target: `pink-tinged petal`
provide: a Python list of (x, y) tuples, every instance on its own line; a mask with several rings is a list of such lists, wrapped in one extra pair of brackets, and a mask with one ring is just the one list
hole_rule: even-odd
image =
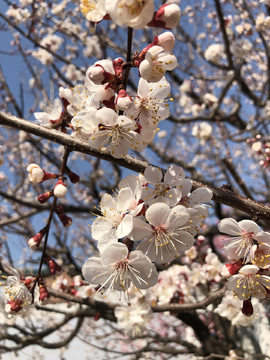
[(116, 232), (116, 234), (118, 238), (119, 239), (129, 235), (132, 230), (133, 226), (133, 217), (130, 215), (125, 215), (123, 219), (119, 225), (118, 226)]
[(118, 207), (119, 211), (124, 212), (128, 209), (132, 200), (132, 192), (130, 188), (126, 187), (126, 188), (121, 189), (118, 194), (117, 199), (118, 197)]
[(212, 200), (213, 194), (211, 190), (206, 188), (199, 188), (192, 192), (192, 193), (190, 197), (193, 202), (202, 203), (208, 202)]
[(192, 187), (192, 181), (189, 179), (184, 179), (186, 180), (181, 180), (183, 181), (179, 184), (179, 188), (182, 194), (182, 198), (186, 197), (191, 191)]
[(186, 224), (189, 221), (190, 215), (186, 208), (184, 206), (180, 205), (178, 205), (171, 209), (171, 211), (166, 223), (166, 228), (171, 230), (179, 228)]
[(232, 218), (226, 218), (221, 220), (218, 226), (219, 231), (223, 233), (236, 236), (237, 235), (241, 235), (242, 233), (242, 231), (237, 222), (237, 221)]
[(126, 259), (128, 255), (128, 250), (127, 246), (121, 243), (114, 243), (105, 248), (102, 254), (101, 259), (102, 264), (104, 267), (117, 263)]
[(135, 217), (134, 219), (133, 217), (133, 228), (130, 234), (129, 233), (129, 238), (134, 241), (139, 241), (147, 237), (148, 238), (152, 236), (154, 232), (150, 225), (140, 219)]
[(155, 227), (160, 227), (165, 225), (169, 216), (171, 211), (169, 206), (167, 204), (163, 203), (157, 203), (152, 205), (147, 209), (147, 210), (145, 215), (149, 223)]
[(240, 228), (241, 229), (247, 232), (253, 232), (255, 236), (260, 229), (258, 225), (253, 221), (249, 220), (243, 220), (237, 223)]
[(180, 182), (182, 182), (185, 177), (185, 173), (183, 169), (181, 167), (174, 165), (172, 166), (170, 166), (166, 173), (164, 177), (164, 183), (172, 186), (176, 186), (180, 184)]
[(161, 170), (157, 168), (152, 166), (148, 166), (145, 170), (144, 175), (148, 183), (153, 184), (151, 185), (155, 185), (158, 183), (162, 181), (163, 175)]

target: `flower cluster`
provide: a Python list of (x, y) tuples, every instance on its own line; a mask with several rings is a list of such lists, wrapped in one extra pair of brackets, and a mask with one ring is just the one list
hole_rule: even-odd
[[(98, 292), (107, 295), (112, 290), (123, 291), (127, 292), (131, 283), (137, 288), (146, 289), (156, 284), (158, 277), (154, 262), (164, 263), (173, 261), (182, 252), (191, 248), (194, 242), (194, 236), (208, 214), (208, 207), (200, 202), (211, 200), (212, 192), (205, 188), (199, 188), (190, 194), (192, 182), (185, 178), (185, 174), (182, 168), (175, 166), (171, 166), (164, 176), (164, 180), (162, 182), (163, 175), (160, 169), (149, 166), (145, 169), (145, 174), (136, 178), (129, 176), (122, 180), (118, 187), (118, 191), (115, 195), (104, 194), (100, 203), (100, 211), (102, 215), (97, 217), (92, 224), (92, 237), (99, 242), (97, 246), (102, 256), (89, 258), (82, 268), (83, 275), (90, 284), (100, 285)], [(134, 242), (139, 242), (137, 249), (133, 250)], [(121, 239), (123, 243), (118, 242)]]
[(263, 299), (267, 297), (270, 291), (270, 233), (262, 231), (254, 221), (248, 220), (243, 220), (238, 222), (231, 218), (224, 218), (219, 224), (219, 228), (220, 232), (233, 236), (228, 244), (224, 248), (228, 256), (232, 263), (224, 266), (220, 274), (228, 278), (228, 289), (233, 290), (234, 294), (243, 301), (242, 313), (249, 316), (253, 314), (251, 298)]

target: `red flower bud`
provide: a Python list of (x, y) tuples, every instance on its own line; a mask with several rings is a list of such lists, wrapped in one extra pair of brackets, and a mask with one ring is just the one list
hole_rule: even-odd
[(243, 314), (248, 317), (252, 316), (253, 314), (253, 308), (251, 300), (244, 300), (243, 303), (242, 309), (241, 309)]
[(39, 230), (41, 231), (33, 237), (28, 240), (28, 244), (31, 249), (34, 250), (38, 248), (39, 247), (43, 237), (46, 232), (46, 230), (45, 229), (41, 229), (43, 230)]
[(53, 191), (49, 191), (43, 194), (38, 196), (37, 200), (42, 204), (43, 204), (49, 200), (49, 198), (53, 196)]
[(10, 314), (14, 315), (21, 311), (22, 310), (23, 302), (22, 300), (16, 299), (14, 300), (12, 300), (8, 301), (5, 307), (5, 311)]
[(42, 305), (47, 305), (50, 301), (50, 294), (47, 289), (45, 285), (41, 284), (39, 286), (39, 294), (40, 292), (39, 301), (40, 301)]
[(62, 270), (62, 269), (57, 263), (54, 259), (47, 255), (44, 257), (44, 261), (49, 267), (50, 271), (52, 275), (56, 275), (57, 276), (61, 274)]
[(72, 224), (72, 218), (67, 216), (67, 215), (64, 214), (64, 210), (62, 206), (58, 206), (55, 211), (62, 223), (63, 223), (64, 227), (70, 227)]
[(69, 169), (68, 167), (67, 170), (67, 174), (69, 178), (72, 183), (78, 183), (80, 179), (80, 177)]
[(154, 16), (151, 22), (148, 23), (147, 26), (152, 27), (156, 27), (166, 29), (171, 29), (177, 26), (180, 20), (181, 12), (179, 7), (175, 4), (165, 4), (160, 7), (158, 11), (154, 13)]

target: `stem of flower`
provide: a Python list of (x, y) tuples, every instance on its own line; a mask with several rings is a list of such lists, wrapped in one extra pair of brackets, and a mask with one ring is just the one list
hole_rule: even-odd
[[(46, 250), (50, 227), (53, 216), (53, 214), (55, 211), (57, 201), (57, 197), (54, 196), (53, 202), (51, 208), (47, 223), (45, 227), (46, 229), (46, 233), (45, 237), (43, 250), (41, 258), (37, 275), (33, 283), (32, 287), (31, 292), (33, 298), (32, 300), (32, 304), (34, 301), (34, 293), (35, 287), (40, 278), (41, 274), (41, 271), (44, 259), (46, 252)], [(63, 179), (63, 174), (66, 167), (67, 162), (70, 151), (66, 146), (65, 149), (61, 166), (59, 179)]]

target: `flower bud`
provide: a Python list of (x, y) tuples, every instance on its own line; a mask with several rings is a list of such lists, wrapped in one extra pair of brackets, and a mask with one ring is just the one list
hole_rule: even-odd
[(41, 229), (43, 230), (39, 230), (41, 231), (33, 237), (28, 240), (28, 244), (31, 249), (34, 250), (38, 248), (39, 247), (43, 237), (46, 232), (46, 230), (45, 229)]
[(165, 51), (172, 51), (173, 47), (174, 49), (175, 42), (175, 38), (172, 32), (166, 32), (158, 36), (158, 40), (157, 45), (162, 47)]
[(47, 255), (44, 258), (44, 262), (48, 265), (51, 273), (53, 275), (59, 276), (61, 274), (62, 270), (62, 268), (58, 265), (54, 259)]
[(22, 310), (23, 302), (22, 300), (16, 299), (14, 300), (12, 300), (8, 301), (5, 307), (5, 310), (8, 314), (15, 315), (21, 311)]
[(154, 16), (151, 22), (150, 22), (146, 25), (150, 27), (155, 27), (167, 29), (171, 29), (177, 26), (180, 20), (181, 12), (179, 7), (175, 4), (166, 4), (161, 6), (157, 12), (155, 12)]
[(97, 85), (101, 85), (105, 79), (105, 75), (104, 77), (105, 72), (101, 65), (97, 65), (96, 66), (90, 67), (88, 70), (86, 75), (88, 76), (93, 83)]
[(30, 164), (27, 168), (28, 173), (29, 171), (28, 177), (31, 182), (36, 183), (41, 183), (43, 181), (44, 171), (45, 170), (41, 169), (39, 165), (35, 164)]
[(124, 60), (122, 58), (118, 58), (114, 60), (113, 61), (113, 66), (115, 73), (115, 74), (118, 78), (122, 78), (124, 70), (123, 67)]
[(70, 289), (69, 292), (71, 295), (76, 296), (80, 296), (79, 292), (75, 289)]
[(49, 198), (53, 196), (53, 191), (49, 191), (43, 194), (38, 196), (37, 200), (42, 204), (43, 204), (49, 200)]
[(78, 183), (80, 179), (80, 177), (69, 169), (70, 168), (66, 167), (67, 173), (68, 176), (72, 183)]
[(70, 227), (72, 224), (72, 218), (67, 216), (67, 215), (64, 214), (64, 210), (62, 206), (58, 206), (55, 210), (55, 211), (62, 223), (63, 223), (64, 227)]
[(222, 268), (220, 272), (220, 275), (228, 278), (229, 277), (233, 275), (237, 274), (241, 267), (242, 267), (241, 260), (236, 261), (238, 262), (233, 263), (225, 264)]
[(132, 103), (133, 103), (131, 98), (123, 88), (122, 90), (120, 90), (116, 99), (116, 104), (118, 108), (119, 109), (125, 111), (126, 111), (131, 107)]
[(53, 193), (55, 197), (60, 198), (64, 198), (67, 192), (67, 189), (63, 181), (62, 180), (58, 180), (54, 188)]
[(43, 279), (41, 284), (39, 284), (39, 294), (40, 292), (39, 300), (41, 303), (41, 305), (47, 305), (50, 301), (50, 294), (47, 289), (44, 283), (44, 281)]
[(43, 169), (41, 169), (39, 165), (35, 164), (31, 164), (27, 167), (27, 171), (29, 171), (29, 173), (28, 177), (31, 182), (36, 183), (41, 183), (46, 180), (56, 178), (59, 176), (57, 174), (53, 174), (45, 172)]
[(253, 306), (251, 300), (245, 300), (244, 299), (242, 308), (241, 310), (243, 314), (244, 315), (248, 317), (252, 316), (253, 314)]

